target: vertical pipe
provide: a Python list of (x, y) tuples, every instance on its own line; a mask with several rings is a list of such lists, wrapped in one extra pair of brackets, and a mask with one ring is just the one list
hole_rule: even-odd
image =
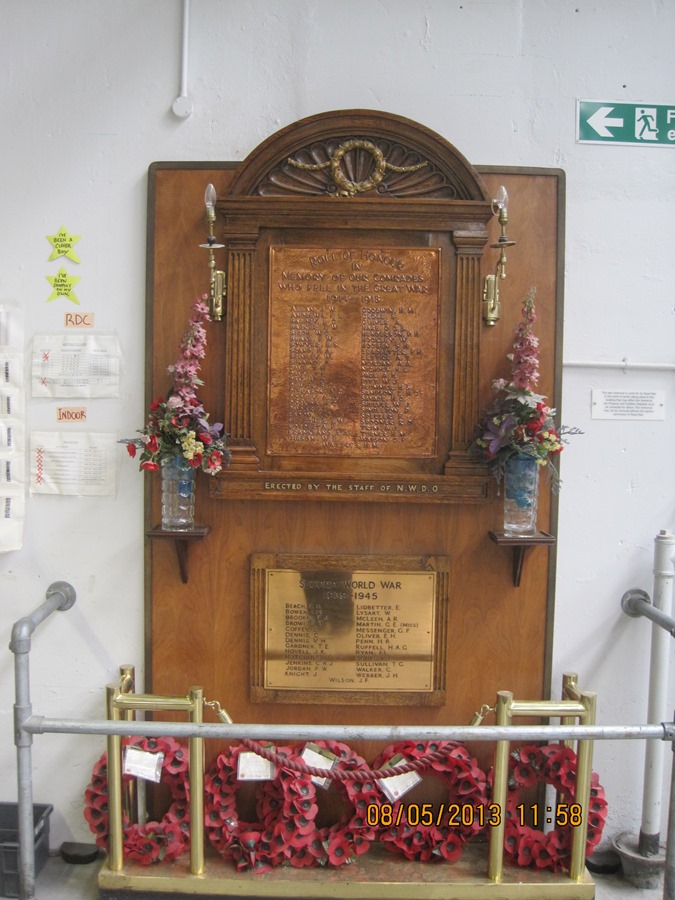
[[(497, 741), (495, 753), (492, 802), (497, 808), (499, 816), (499, 824), (490, 828), (489, 843), (488, 878), (496, 883), (502, 882), (506, 807), (508, 780), (508, 764), (510, 745), (509, 740)], [(513, 698), (513, 693), (500, 690), (497, 695), (496, 708), (496, 725), (508, 725), (510, 718), (510, 708)]]
[[(190, 840), (190, 870), (192, 875), (202, 875), (204, 870), (204, 742), (202, 738), (194, 737), (189, 739), (189, 770), (191, 835)], [(192, 702), (192, 707), (189, 714), (189, 722), (195, 724), (203, 722), (204, 691), (202, 687), (192, 687), (189, 693), (189, 697)]]
[(25, 900), (32, 900), (35, 895), (35, 861), (32, 780), (32, 735), (23, 732), (20, 727), (21, 720), (31, 715), (28, 654), (15, 652), (16, 703), (15, 707), (18, 785), (18, 824), (19, 846), (19, 896)]
[(182, 40), (181, 61), (180, 92), (180, 97), (187, 97), (188, 91), (188, 56), (189, 34), (190, 0), (183, 0)]
[(15, 681), (14, 726), (17, 752), (18, 824), (19, 852), (19, 896), (24, 900), (32, 900), (35, 895), (35, 856), (32, 773), (32, 735), (23, 729), (23, 724), (32, 714), (30, 683), (29, 657), (31, 646), (31, 636), (37, 626), (56, 610), (68, 610), (75, 602), (76, 596), (73, 588), (68, 582), (54, 582), (47, 588), (45, 601), (29, 615), (14, 623), (9, 648), (14, 655)]
[[(647, 743), (645, 754), (642, 818), (638, 844), (638, 852), (644, 857), (658, 855), (660, 846), (661, 812), (661, 797), (664, 763), (664, 747), (657, 741)], [(670, 637), (669, 633), (658, 627), (652, 627), (651, 654), (647, 721), (662, 721), (666, 718)], [(653, 572), (654, 578), (653, 607), (669, 616), (672, 614), (673, 556), (675, 549), (675, 535), (662, 529), (655, 539)]]
[[(120, 735), (107, 735), (107, 767), (108, 789), (109, 825), (109, 848), (108, 865), (111, 871), (120, 872), (123, 867), (123, 829), (122, 806), (121, 743)], [(107, 717), (112, 721), (117, 721), (121, 718), (115, 702), (120, 685), (110, 684), (106, 686)]]

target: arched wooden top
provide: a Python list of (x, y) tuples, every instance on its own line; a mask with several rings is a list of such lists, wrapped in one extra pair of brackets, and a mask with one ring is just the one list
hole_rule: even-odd
[(228, 192), (230, 196), (295, 197), (347, 197), (351, 198), (476, 201), (489, 201), (489, 196), (478, 173), (455, 147), (435, 132), (407, 118), (373, 110), (337, 110), (311, 116), (283, 128), (258, 145), (242, 163)]

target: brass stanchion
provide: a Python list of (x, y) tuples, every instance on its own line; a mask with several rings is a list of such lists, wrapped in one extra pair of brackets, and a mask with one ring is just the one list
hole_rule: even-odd
[[(578, 718), (580, 724), (591, 725), (595, 724), (596, 698), (595, 693), (579, 691), (576, 682), (576, 675), (566, 674), (563, 683), (563, 699), (559, 701), (514, 701), (512, 693), (504, 691), (498, 692), (496, 706), (496, 725), (510, 725), (514, 716), (535, 716), (549, 719), (559, 717), (563, 723), (570, 724)], [(578, 882), (583, 878), (585, 869), (585, 854), (589, 808), (593, 742), (589, 740), (579, 740), (577, 747), (577, 767), (575, 801), (580, 807), (580, 825), (573, 826), (569, 878)], [(497, 741), (495, 756), (493, 787), (493, 803), (500, 810), (500, 822), (489, 829), (489, 853), (488, 876), (492, 882), (502, 882), (506, 805), (508, 782), (508, 761), (510, 750), (510, 741)]]
[[(203, 687), (192, 687), (187, 697), (176, 697), (133, 693), (134, 682), (133, 667), (120, 667), (120, 684), (111, 684), (106, 687), (107, 718), (113, 722), (129, 721), (129, 735), (133, 734), (134, 713), (138, 711), (158, 711), (187, 712), (191, 724), (203, 723)], [(121, 735), (109, 735), (107, 739), (108, 798), (110, 822), (108, 868), (119, 873), (123, 868), (123, 823)], [(191, 831), (191, 874), (200, 875), (204, 873), (204, 826), (203, 819), (204, 799), (204, 740), (199, 737), (191, 737), (189, 741), (190, 759), (189, 772)]]

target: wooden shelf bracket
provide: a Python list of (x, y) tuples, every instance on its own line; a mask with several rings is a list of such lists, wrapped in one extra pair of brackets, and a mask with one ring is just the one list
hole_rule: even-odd
[(515, 587), (519, 587), (523, 568), (525, 554), (528, 549), (538, 546), (555, 544), (556, 540), (555, 536), (547, 532), (539, 531), (530, 536), (518, 536), (502, 532), (488, 531), (491, 540), (499, 546), (511, 547), (513, 557), (513, 583)]
[(210, 526), (196, 526), (192, 529), (178, 530), (165, 530), (160, 526), (156, 526), (146, 532), (146, 536), (152, 539), (168, 539), (174, 541), (181, 579), (182, 584), (187, 584), (189, 579), (188, 564), (188, 549), (191, 542), (203, 540), (210, 531)]

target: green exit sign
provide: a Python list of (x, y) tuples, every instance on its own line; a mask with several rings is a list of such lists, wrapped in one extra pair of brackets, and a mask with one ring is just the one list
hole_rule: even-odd
[(600, 101), (578, 100), (577, 105), (577, 143), (604, 143), (624, 145), (663, 146), (675, 146), (675, 103), (671, 106), (642, 103), (614, 103), (610, 101)]

